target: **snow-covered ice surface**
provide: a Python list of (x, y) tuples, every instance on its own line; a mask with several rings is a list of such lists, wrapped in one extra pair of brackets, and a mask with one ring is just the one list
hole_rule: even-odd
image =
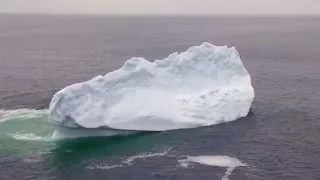
[(131, 58), (119, 69), (102, 76), (98, 76), (88, 81), (71, 85), (56, 93), (51, 101), (49, 111), (49, 121), (55, 124), (66, 127), (99, 128), (104, 127), (122, 130), (153, 131), (158, 131), (207, 126), (232, 121), (247, 115), (254, 97), (254, 91), (249, 73), (243, 65), (238, 52), (234, 47), (229, 48), (225, 46), (215, 46), (209, 43), (204, 43), (199, 46), (194, 46), (181, 53), (173, 53), (164, 59), (151, 62), (143, 58)]
[(247, 164), (243, 163), (239, 160), (235, 158), (227, 156), (189, 156), (185, 159), (179, 160), (180, 165), (183, 167), (188, 167), (190, 163), (198, 163), (204, 165), (211, 166), (222, 167), (226, 168), (226, 171), (223, 177), (222, 176), (222, 180), (229, 180), (229, 178), (228, 178), (232, 173), (235, 168), (241, 166), (247, 166)]

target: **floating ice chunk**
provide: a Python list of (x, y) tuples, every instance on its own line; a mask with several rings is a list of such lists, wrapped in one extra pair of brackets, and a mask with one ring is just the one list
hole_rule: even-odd
[(239, 160), (235, 158), (227, 156), (189, 156), (185, 159), (179, 161), (182, 162), (195, 162), (201, 164), (210, 166), (227, 167), (232, 167), (245, 166), (247, 165), (243, 163)]
[(189, 167), (187, 166), (191, 163), (197, 163), (209, 166), (223, 167), (227, 168), (227, 169), (223, 177), (222, 176), (222, 180), (229, 180), (229, 178), (228, 178), (232, 173), (235, 168), (241, 166), (247, 166), (247, 164), (243, 163), (239, 160), (235, 158), (227, 156), (189, 156), (185, 159), (179, 160), (180, 165), (183, 167)]
[(244, 66), (236, 49), (223, 46), (215, 46), (209, 43), (204, 43), (199, 46), (194, 46), (181, 53), (174, 53), (164, 59), (151, 62), (143, 58), (131, 58), (119, 69), (102, 76), (98, 76), (88, 81), (71, 85), (56, 93), (52, 99), (49, 110), (49, 121), (60, 126), (75, 128), (79, 127), (88, 128), (99, 128), (104, 127), (123, 130), (152, 131), (158, 131), (214, 125), (219, 123), (232, 121), (247, 115), (254, 97), (254, 90), (251, 84), (251, 77)]

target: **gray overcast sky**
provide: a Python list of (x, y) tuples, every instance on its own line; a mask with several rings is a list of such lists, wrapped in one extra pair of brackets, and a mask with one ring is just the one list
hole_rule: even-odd
[(295, 15), (320, 15), (320, 0), (0, 0), (0, 12), (27, 13), (75, 14), (168, 14), (184, 14), (189, 15), (200, 14), (241, 14), (245, 15), (249, 14), (272, 15), (286, 15), (290, 14)]

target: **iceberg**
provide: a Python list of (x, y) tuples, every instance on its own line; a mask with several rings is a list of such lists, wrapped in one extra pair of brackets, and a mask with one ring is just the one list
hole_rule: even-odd
[(254, 90), (251, 83), (251, 77), (242, 62), (239, 53), (234, 47), (216, 46), (209, 43), (202, 43), (201, 45), (188, 48), (185, 52), (172, 54), (161, 60), (156, 60), (152, 62), (140, 57), (135, 57), (127, 60), (121, 68), (103, 75), (97, 76), (90, 80), (68, 86), (56, 93), (51, 100), (49, 108), (49, 123), (68, 128), (83, 128), (90, 129), (103, 128), (120, 130), (149, 131), (160, 131), (208, 126), (231, 121), (247, 116), (254, 97)]

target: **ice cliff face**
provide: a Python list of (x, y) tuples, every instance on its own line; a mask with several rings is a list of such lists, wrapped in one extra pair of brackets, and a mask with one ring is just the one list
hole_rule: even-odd
[(131, 58), (119, 69), (102, 76), (98, 76), (88, 81), (71, 85), (55, 94), (50, 104), (49, 113), (49, 122), (67, 127), (77, 127), (92, 128), (107, 127), (115, 129), (128, 130), (158, 131), (214, 125), (223, 122), (232, 121), (247, 115), (254, 97), (254, 90), (251, 84), (251, 77), (244, 66), (236, 49), (223, 46), (215, 46), (209, 43), (204, 43), (199, 46), (190, 47), (186, 52), (170, 54), (167, 58), (151, 62), (143, 58)]

